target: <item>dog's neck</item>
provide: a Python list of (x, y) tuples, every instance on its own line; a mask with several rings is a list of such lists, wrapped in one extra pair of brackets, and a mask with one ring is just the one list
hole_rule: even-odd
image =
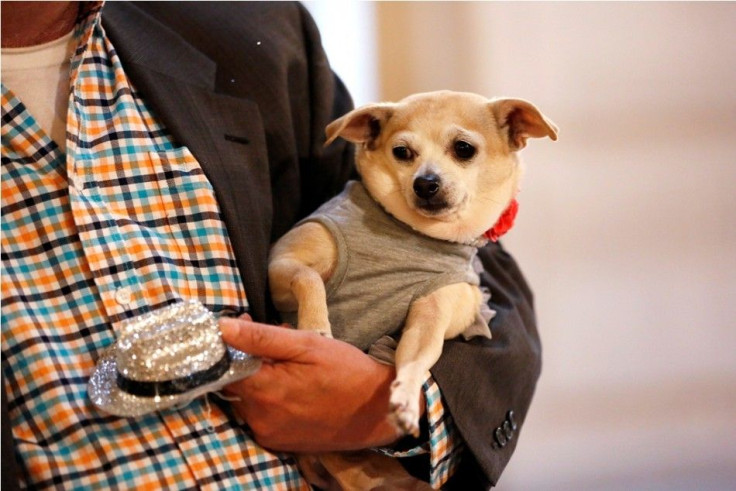
[(514, 198), (506, 209), (501, 215), (493, 227), (488, 230), (479, 237), (467, 242), (462, 243), (479, 248), (485, 245), (489, 242), (497, 242), (499, 238), (509, 231), (513, 227), (519, 206), (518, 201)]
[(494, 226), (483, 234), (484, 237), (493, 242), (497, 242), (499, 238), (507, 232), (513, 227), (519, 206), (518, 201), (514, 198), (506, 209), (499, 218)]

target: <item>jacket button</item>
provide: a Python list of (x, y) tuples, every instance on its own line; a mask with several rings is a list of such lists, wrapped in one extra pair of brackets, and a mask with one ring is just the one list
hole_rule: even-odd
[(516, 431), (518, 427), (514, 419), (514, 414), (513, 410), (509, 410), (507, 413), (507, 420), (510, 424), (513, 431)]
[(494, 434), (494, 438), (499, 447), (503, 448), (504, 447), (505, 447), (508, 442), (508, 440), (505, 436), (503, 431), (500, 427), (495, 430)]
[(505, 421), (502, 426), (503, 431), (505, 436), (509, 441), (513, 438), (514, 432), (513, 428), (510, 422), (509, 421)]

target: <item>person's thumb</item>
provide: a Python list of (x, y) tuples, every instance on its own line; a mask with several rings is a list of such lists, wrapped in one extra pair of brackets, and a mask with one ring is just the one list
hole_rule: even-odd
[(254, 322), (245, 319), (221, 318), (219, 324), (223, 339), (226, 343), (239, 350), (255, 356), (277, 360), (286, 360), (296, 358), (306, 350), (304, 344), (305, 339), (304, 332)]

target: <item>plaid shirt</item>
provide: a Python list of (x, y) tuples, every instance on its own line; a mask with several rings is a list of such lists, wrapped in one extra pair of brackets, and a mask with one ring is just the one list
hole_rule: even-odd
[[(214, 311), (244, 312), (248, 303), (211, 186), (187, 147), (177, 147), (127, 80), (114, 49), (104, 35), (97, 6), (77, 26), (78, 48), (72, 60), (66, 154), (47, 136), (10, 90), (2, 86), (2, 367), (17, 452), (24, 467), (25, 484), (36, 487), (119, 487), (308, 489), (290, 455), (269, 452), (254, 442), (242, 421), (214, 397), (198, 399), (182, 409), (154, 413), (137, 419), (112, 417), (95, 410), (86, 393), (87, 380), (102, 350), (114, 342), (117, 330), (124, 319), (182, 299), (196, 298)], [(431, 378), (425, 386), (430, 433), (428, 444), (407, 454), (430, 454), (432, 484), (438, 486), (447, 480), (457, 462), (463, 445), (455, 438), (449, 414), (444, 411), (439, 390)]]

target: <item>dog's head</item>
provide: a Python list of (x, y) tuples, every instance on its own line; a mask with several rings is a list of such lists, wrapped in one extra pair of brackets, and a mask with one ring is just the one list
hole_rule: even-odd
[(432, 237), (459, 242), (472, 242), (493, 226), (516, 194), (523, 168), (517, 154), (526, 144), (527, 138), (548, 136), (556, 141), (558, 128), (531, 103), (517, 99), (487, 99), (476, 94), (441, 91), (414, 95), (395, 103), (377, 103), (358, 108), (329, 124), (326, 129), (327, 145), (339, 136), (357, 144), (356, 164), (365, 186), (373, 197), (392, 215), (418, 231)]

